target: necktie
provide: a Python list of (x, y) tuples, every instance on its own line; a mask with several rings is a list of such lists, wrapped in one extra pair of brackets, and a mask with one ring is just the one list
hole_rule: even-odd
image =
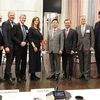
[(26, 38), (26, 31), (24, 25), (22, 25), (22, 29), (23, 37), (23, 42)]
[(82, 37), (84, 37), (85, 31), (85, 27), (86, 26), (82, 25), (81, 28)]
[(54, 30), (52, 36), (52, 40), (55, 36), (56, 32), (56, 30)]
[(65, 33), (67, 39), (68, 35), (68, 28)]
[(13, 21), (11, 21), (11, 25), (13, 29)]

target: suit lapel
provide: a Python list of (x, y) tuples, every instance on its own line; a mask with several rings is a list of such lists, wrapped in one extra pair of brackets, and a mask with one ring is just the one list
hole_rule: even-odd
[(67, 38), (71, 35), (71, 29), (70, 27)]
[(51, 40), (52, 40), (52, 36), (53, 30), (52, 28), (49, 33), (50, 39)]
[(23, 35), (20, 23), (18, 23), (19, 31), (20, 31), (22, 35), (23, 37)]
[(80, 24), (79, 29), (79, 34), (82, 38), (81, 26)]
[(88, 28), (87, 24), (86, 26), (84, 36), (85, 38), (86, 32), (86, 31)]
[(11, 29), (12, 27), (9, 19), (8, 22), (9, 25)]

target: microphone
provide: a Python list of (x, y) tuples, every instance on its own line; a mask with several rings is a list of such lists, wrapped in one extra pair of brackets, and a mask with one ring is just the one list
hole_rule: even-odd
[(61, 99), (65, 100), (69, 100), (71, 98), (71, 94), (68, 92), (64, 90), (59, 90), (60, 81), (61, 79), (60, 74), (57, 76), (59, 76), (57, 81), (57, 85), (55, 89), (55, 91), (52, 91), (47, 94), (46, 93), (47, 100), (51, 100), (51, 97), (50, 99), (47, 98), (51, 96), (52, 97), (54, 98), (52, 100), (54, 99), (55, 100), (63, 100)]

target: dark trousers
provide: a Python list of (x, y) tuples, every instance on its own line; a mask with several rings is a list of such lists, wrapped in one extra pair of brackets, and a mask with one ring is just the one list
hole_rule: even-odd
[(100, 46), (95, 46), (95, 55), (97, 67), (97, 72), (100, 76)]
[(5, 72), (5, 76), (3, 76), (7, 79), (11, 78), (11, 66), (13, 62), (14, 58), (14, 51), (12, 46), (10, 49), (10, 52), (8, 53), (6, 53), (6, 63)]
[[(66, 53), (66, 51), (64, 51), (62, 55), (62, 69), (64, 74), (66, 75), (69, 74), (67, 75), (72, 76), (73, 72), (73, 55)], [(69, 68), (68, 69), (68, 64), (69, 64)], [(68, 71), (66, 70), (69, 69)], [(69, 63), (68, 63), (68, 62), (69, 62)]]
[(15, 50), (15, 69), (16, 77), (19, 78), (26, 77), (26, 69), (27, 55), (27, 46), (19, 48), (19, 50)]
[(2, 50), (0, 50), (0, 65), (1, 67), (2, 59)]
[(88, 75), (89, 77), (90, 67), (90, 51), (89, 50), (87, 51), (80, 50), (82, 51), (78, 51), (79, 60), (80, 72), (82, 74), (87, 77)]
[(59, 75), (60, 71), (60, 55), (58, 53), (54, 53), (52, 52), (50, 53), (49, 54), (50, 63), (51, 69), (51, 74), (57, 76)]

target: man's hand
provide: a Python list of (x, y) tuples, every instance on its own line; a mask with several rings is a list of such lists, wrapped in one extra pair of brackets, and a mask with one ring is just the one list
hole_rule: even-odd
[(91, 46), (90, 51), (94, 51), (94, 48), (92, 47)]
[(6, 53), (9, 53), (10, 52), (10, 48), (8, 47), (6, 47), (5, 50)]
[(74, 52), (75, 51), (71, 50), (70, 54), (74, 54)]
[(0, 46), (0, 50), (3, 50), (5, 48), (2, 46)]
[(60, 49), (59, 54), (62, 54), (62, 51)]
[(26, 42), (21, 42), (20, 46), (21, 45), (23, 48), (26, 44)]

